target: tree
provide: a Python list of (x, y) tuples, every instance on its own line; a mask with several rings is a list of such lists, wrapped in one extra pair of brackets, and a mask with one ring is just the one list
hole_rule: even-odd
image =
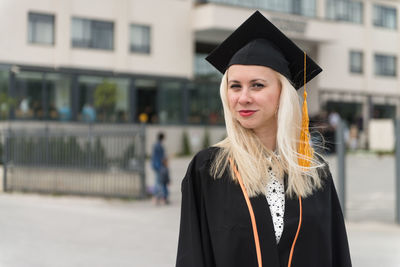
[(110, 114), (112, 114), (114, 110), (117, 98), (117, 86), (115, 83), (109, 82), (105, 79), (103, 82), (96, 87), (94, 95), (94, 106), (99, 110), (102, 115), (103, 122), (104, 121), (106, 121)]
[(16, 102), (14, 98), (11, 97), (7, 94), (3, 92), (1, 92), (0, 95), (0, 115), (1, 119), (8, 119), (10, 109), (15, 106)]

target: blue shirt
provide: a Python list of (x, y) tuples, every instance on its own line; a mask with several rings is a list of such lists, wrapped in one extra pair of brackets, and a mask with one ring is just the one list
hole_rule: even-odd
[(165, 158), (165, 152), (163, 147), (160, 141), (159, 141), (153, 146), (152, 159), (152, 165), (153, 169), (158, 171), (161, 168), (163, 159)]

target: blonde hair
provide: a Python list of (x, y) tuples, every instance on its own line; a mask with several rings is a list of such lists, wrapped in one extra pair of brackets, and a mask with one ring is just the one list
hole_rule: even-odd
[(309, 159), (311, 163), (311, 167), (303, 167), (298, 164), (299, 155), (297, 151), (298, 150), (301, 125), (301, 117), (300, 98), (291, 83), (282, 75), (276, 72), (281, 85), (281, 91), (277, 116), (277, 122), (276, 151), (272, 151), (264, 146), (255, 134), (253, 130), (242, 127), (238, 121), (232, 116), (227, 99), (227, 72), (222, 78), (220, 88), (220, 95), (223, 105), (227, 136), (224, 140), (214, 145), (221, 148), (217, 154), (212, 164), (210, 172), (213, 177), (220, 178), (227, 169), (228, 169), (233, 180), (238, 180), (235, 176), (232, 168), (228, 168), (228, 157), (233, 159), (243, 180), (243, 183), (250, 197), (253, 197), (259, 194), (265, 194), (265, 188), (269, 181), (268, 169), (272, 168), (278, 178), (283, 179), (285, 172), (288, 176), (286, 194), (290, 196), (296, 195), (305, 197), (311, 194), (315, 188), (321, 187), (321, 180), (318, 173), (318, 168), (324, 165), (318, 158), (315, 152), (313, 158)]

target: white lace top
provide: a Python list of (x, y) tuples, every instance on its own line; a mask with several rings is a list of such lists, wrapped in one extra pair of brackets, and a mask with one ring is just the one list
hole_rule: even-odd
[(284, 223), (285, 199), (284, 190), (284, 186), (283, 181), (277, 179), (275, 174), (270, 167), (269, 172), (271, 179), (268, 184), (266, 190), (266, 197), (269, 205), (270, 211), (272, 218), (276, 237), (276, 241), (278, 244), (283, 231)]

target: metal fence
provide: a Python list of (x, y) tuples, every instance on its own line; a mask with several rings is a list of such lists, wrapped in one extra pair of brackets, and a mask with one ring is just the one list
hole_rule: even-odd
[(30, 131), (21, 129), (15, 130), (10, 129), (3, 132), (4, 191), (20, 191), (41, 192), (55, 194), (71, 194), (94, 195), (113, 197), (130, 197), (137, 198), (145, 196), (145, 128), (140, 126), (128, 131), (106, 130), (95, 130), (90, 126), (85, 130), (58, 130), (46, 128), (40, 130)]
[[(342, 208), (344, 215), (346, 216), (346, 200), (347, 187), (346, 187), (348, 176), (347, 178), (346, 174), (348, 170), (351, 165), (348, 166), (346, 163), (346, 159), (347, 155), (345, 138), (344, 134), (345, 128), (344, 122), (340, 120), (337, 127), (336, 132), (336, 136), (335, 140), (337, 156), (337, 167), (338, 183), (337, 185), (338, 195)], [(395, 198), (394, 202), (395, 214), (395, 222), (400, 225), (400, 120), (396, 119), (394, 122), (394, 127), (395, 151), (395, 171), (394, 192)], [(370, 168), (380, 169), (379, 163), (374, 163)], [(383, 181), (388, 178), (383, 175), (382, 177), (375, 176), (378, 180)], [(362, 203), (367, 206), (369, 206), (365, 204), (365, 199), (363, 199)], [(367, 168), (369, 166), (363, 166), (363, 168)], [(384, 171), (388, 172), (387, 170)]]

